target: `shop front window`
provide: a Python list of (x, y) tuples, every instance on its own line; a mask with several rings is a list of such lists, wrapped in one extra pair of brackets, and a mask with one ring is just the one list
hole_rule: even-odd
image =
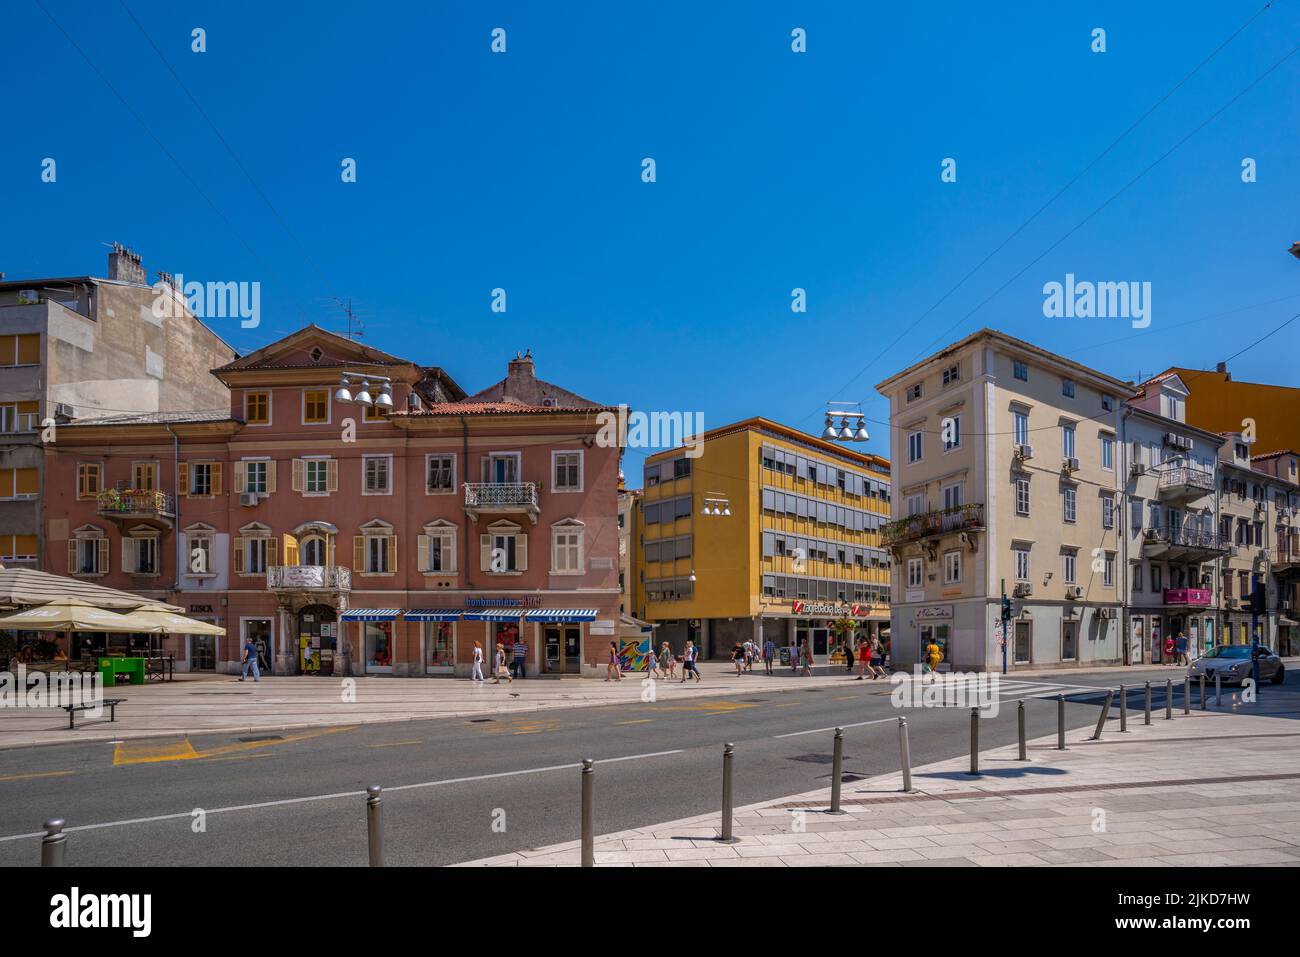
[(392, 622), (365, 622), (365, 646), (366, 666), (368, 671), (391, 671), (392, 663)]
[(454, 667), (454, 625), (450, 622), (424, 622), (424, 640), (426, 673), (450, 673)]

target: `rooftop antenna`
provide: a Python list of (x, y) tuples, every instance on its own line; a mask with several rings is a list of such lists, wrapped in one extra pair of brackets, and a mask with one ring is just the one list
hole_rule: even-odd
[(336, 302), (347, 318), (347, 326), (346, 337), (354, 341), (361, 339), (364, 335), (364, 325), (361, 317), (354, 308), (351, 296), (346, 301), (337, 297), (331, 297), (331, 301)]

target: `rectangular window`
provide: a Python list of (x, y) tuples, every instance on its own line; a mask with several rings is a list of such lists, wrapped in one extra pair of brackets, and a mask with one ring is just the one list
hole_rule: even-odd
[(553, 529), (553, 572), (560, 574), (574, 574), (582, 572), (581, 551), (581, 543), (582, 533), (580, 529), (573, 528)]
[(1028, 368), (1026, 363), (1019, 361), (1013, 361), (1013, 374), (1015, 379), (1028, 382)]
[(1028, 549), (1021, 548), (1013, 549), (1016, 581), (1021, 582), (1028, 582), (1030, 578), (1030, 553)]
[(78, 490), (77, 495), (78, 499), (91, 499), (96, 497), (102, 488), (102, 466), (96, 463), (79, 463), (78, 468)]
[(270, 410), (270, 392), (258, 391), (260, 392), (246, 392), (244, 410), (246, 425), (267, 425), (271, 423)]
[(437, 573), (449, 573), (455, 571), (455, 531), (451, 529), (442, 529), (430, 533), (427, 537), (428, 543), (428, 551), (425, 571)]
[(1113, 497), (1109, 496), (1104, 496), (1101, 501), (1102, 505), (1102, 520), (1103, 528), (1110, 529), (1114, 527), (1115, 521), (1114, 515), (1115, 505)]
[(1021, 412), (1013, 412), (1013, 427), (1014, 443), (1018, 445), (1029, 445), (1029, 431), (1028, 414)]
[(1108, 471), (1112, 471), (1114, 467), (1113, 463), (1114, 445), (1114, 441), (1112, 437), (1103, 436), (1101, 440), (1101, 450), (1102, 468)]
[(945, 509), (953, 509), (959, 507), (963, 504), (963, 493), (964, 487), (961, 483), (957, 483), (943, 487), (943, 500)]
[(212, 469), (212, 463), (196, 463), (189, 463), (189, 484), (188, 493), (192, 496), (209, 496), (213, 494)]
[(23, 334), (19, 335), (0, 336), (0, 366), (8, 366), (38, 364), (40, 360), (40, 334)]
[(391, 455), (370, 455), (363, 457), (363, 486), (364, 494), (391, 494), (390, 476), (391, 462)]
[(907, 388), (906, 393), (906, 401), (910, 403), (911, 402), (920, 399), (922, 395), (922, 383), (916, 383), (916, 384)]
[(1066, 425), (1062, 427), (1062, 453), (1065, 458), (1075, 458), (1075, 427), (1071, 425)]
[(917, 558), (907, 560), (908, 588), (918, 588), (922, 586), (923, 571), (922, 560)]
[(960, 369), (959, 365), (954, 365), (943, 371), (943, 385), (947, 386), (960, 380)]
[(906, 516), (918, 515), (925, 511), (925, 500), (924, 493), (919, 493), (908, 495), (905, 500)]
[(313, 459), (305, 461), (305, 478), (304, 491), (309, 494), (324, 494), (327, 490), (327, 460)]
[(244, 569), (247, 574), (262, 574), (266, 572), (268, 561), (268, 538), (249, 538), (245, 540), (244, 559)]
[(1066, 397), (1075, 398), (1075, 384), (1072, 380), (1064, 379), (1062, 381), (1062, 395)]
[(133, 488), (137, 490), (156, 490), (156, 462), (135, 462), (133, 466)]
[(367, 573), (376, 574), (387, 574), (390, 570), (389, 562), (390, 544), (391, 540), (388, 536), (370, 535), (365, 537), (365, 569)]
[(24, 469), (6, 469), (0, 470), (0, 498), (7, 499), (31, 499), (37, 497), (38, 491), (37, 469), (32, 468)]
[(1062, 490), (1063, 504), (1063, 520), (1067, 523), (1075, 523), (1077, 519), (1077, 490), (1071, 487), (1067, 487)]
[(0, 432), (8, 433), (21, 432), (31, 432), (36, 430), (37, 426), (39, 403), (35, 401), (25, 401), (0, 404)]
[[(581, 491), (583, 482), (582, 467), (582, 453), (579, 451), (553, 452), (553, 490), (557, 492), (570, 492)], [(689, 463), (690, 459), (681, 459), (676, 461)]]
[(944, 580), (946, 584), (952, 584), (961, 582), (961, 551), (951, 551), (944, 554)]
[(303, 392), (302, 424), (324, 424), (329, 422), (329, 389), (310, 389)]
[(244, 491), (252, 493), (267, 494), (269, 490), (267, 481), (268, 461), (245, 461), (243, 465), (245, 474)]
[(450, 454), (434, 454), (426, 456), (426, 491), (431, 494), (442, 494), (454, 492), (455, 484), (455, 456)]
[(1027, 479), (1018, 479), (1016, 482), (1016, 511), (1018, 515), (1027, 516), (1030, 514), (1030, 481)]
[(1114, 588), (1114, 578), (1115, 562), (1113, 554), (1107, 553), (1104, 558), (1103, 575), (1103, 585), (1107, 588)]
[(914, 431), (908, 435), (908, 457), (909, 463), (921, 461), (923, 454), (922, 431)]
[(945, 418), (943, 422), (942, 435), (945, 451), (950, 451), (961, 447), (961, 416), (953, 416)]
[(1064, 582), (1068, 584), (1072, 584), (1076, 582), (1076, 555), (1072, 552), (1067, 552), (1063, 554), (1063, 574)]

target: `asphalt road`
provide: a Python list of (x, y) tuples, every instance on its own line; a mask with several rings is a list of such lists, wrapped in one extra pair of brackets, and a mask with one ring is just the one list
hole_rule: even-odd
[[(386, 862), (393, 865), (444, 865), (576, 838), (579, 833), (579, 760), (595, 757), (597, 834), (713, 811), (720, 806), (722, 744), (734, 741), (736, 806), (828, 786), (833, 727), (846, 726), (845, 772), (865, 777), (898, 770), (897, 716), (907, 714), (914, 767), (969, 752), (969, 711), (966, 707), (895, 709), (886, 683), (846, 679), (841, 685), (659, 703), (578, 708), (490, 719), (460, 718), (284, 733), (269, 737), (200, 736), (188, 740), (63, 745), (0, 751), (0, 866), (38, 863), (40, 822), (59, 815), (69, 824), (69, 865), (363, 865), (367, 858), (364, 787), (384, 785)], [(1006, 682), (999, 715), (981, 719), (981, 749), (1015, 741), (1017, 697), (1040, 694), (1026, 705), (1030, 739), (1055, 732), (1057, 685), (1067, 689), (1066, 724), (1073, 732), (1096, 723), (1101, 696), (1085, 688), (1114, 686), (1116, 673)], [(1153, 679), (1156, 709), (1163, 709), (1163, 682), (1173, 671), (1157, 668), (1122, 673), (1129, 684)], [(1141, 698), (1131, 699), (1140, 723)]]

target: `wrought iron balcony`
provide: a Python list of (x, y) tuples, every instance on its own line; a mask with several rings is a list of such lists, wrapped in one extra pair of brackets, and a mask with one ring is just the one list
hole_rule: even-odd
[(106, 489), (97, 494), (97, 514), (116, 521), (144, 521), (171, 528), (175, 517), (175, 505), (173, 497), (161, 491), (136, 489)]
[(961, 531), (981, 530), (985, 528), (984, 503), (974, 503), (946, 509), (928, 511), (886, 523), (881, 526), (881, 539), (884, 546), (898, 545)]
[(1272, 567), (1276, 570), (1285, 570), (1300, 567), (1300, 547), (1278, 546), (1271, 550), (1270, 559)]
[(1183, 466), (1166, 468), (1160, 472), (1158, 491), (1160, 498), (1167, 502), (1175, 502), (1188, 501), (1214, 492), (1214, 474), (1204, 469)]
[(267, 589), (282, 591), (349, 591), (351, 587), (351, 569), (337, 566), (293, 565), (276, 565), (267, 567)]
[(1143, 533), (1142, 554), (1145, 558), (1161, 558), (1177, 561), (1206, 561), (1228, 554), (1230, 550), (1230, 541), (1217, 533), (1179, 525), (1145, 528)]
[(465, 483), (465, 511), (471, 519), (477, 521), (482, 513), (525, 513), (535, 525), (540, 513), (536, 483), (523, 483)]

